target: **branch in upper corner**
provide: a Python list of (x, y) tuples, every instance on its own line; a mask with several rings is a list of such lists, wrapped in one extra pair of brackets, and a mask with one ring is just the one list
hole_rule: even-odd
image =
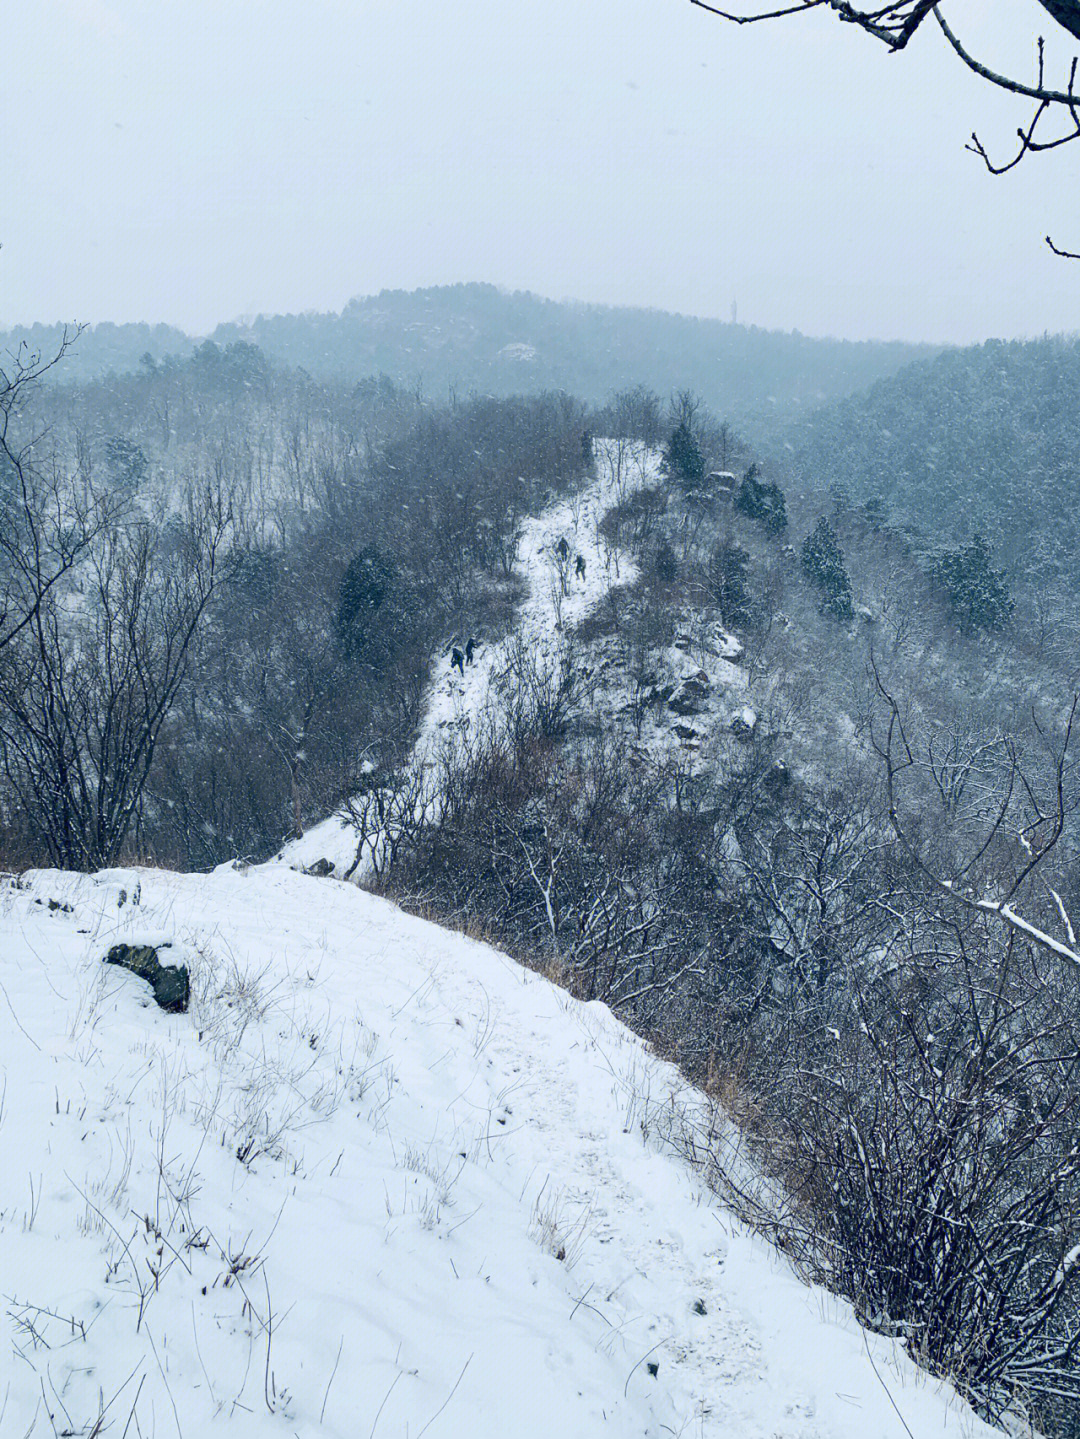
[(703, 0), (690, 0), (691, 4), (736, 24), (743, 24), (780, 18), (816, 7), (825, 0), (798, 0), (798, 3), (777, 10), (749, 15), (742, 15), (726, 11)]
[[(1035, 101), (1034, 112), (1026, 127), (1017, 130), (1018, 145), (1013, 153), (1000, 161), (992, 159), (976, 133), (966, 147), (982, 160), (991, 174), (1000, 175), (1012, 170), (1028, 155), (1057, 149), (1080, 138), (1080, 93), (1077, 89), (1080, 57), (1075, 57), (1067, 64), (1065, 88), (1054, 88), (1047, 83), (1045, 40), (1038, 36), (1036, 73), (1033, 84), (989, 67), (968, 50), (944, 15), (944, 0), (895, 0), (892, 4), (864, 6), (849, 0), (805, 0), (766, 10), (748, 11), (749, 0), (730, 10), (708, 0), (689, 0), (692, 5), (738, 25), (776, 19), (823, 7), (841, 22), (859, 28), (895, 52), (902, 51), (931, 16), (949, 48), (968, 70), (998, 90)], [(1068, 34), (1080, 40), (1080, 0), (1037, 0), (1043, 10)], [(1044, 139), (1049, 117), (1064, 116), (1062, 131)], [(1057, 247), (1048, 237), (1046, 241), (1054, 255), (1076, 260), (1080, 254)]]

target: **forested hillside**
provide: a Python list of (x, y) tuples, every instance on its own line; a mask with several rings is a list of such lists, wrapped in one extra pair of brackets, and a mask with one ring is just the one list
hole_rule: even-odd
[[(564, 396), (478, 399), (436, 409), (383, 379), (345, 385), (273, 367), (255, 346), (204, 343), (190, 359), (144, 364), (137, 373), (77, 385), (14, 385), (0, 395), (10, 418), (0, 445), (0, 479), (12, 530), (0, 536), (0, 569), (7, 601), (0, 625), (0, 807), (8, 863), (40, 856), (75, 867), (109, 863), (130, 845), (179, 866), (211, 864), (236, 854), (262, 855), (352, 791), (364, 770), (392, 759), (414, 730), (429, 664), (451, 634), (504, 623), (515, 594), (514, 543), (520, 520), (581, 475), (583, 406)], [(33, 595), (46, 594), (49, 624), (41, 628)], [(32, 574), (24, 565), (27, 551), (41, 556)], [(149, 786), (134, 805), (130, 784)]]
[(1016, 582), (1072, 579), (1080, 533), (1077, 498), (1080, 487), (1080, 340), (1049, 336), (1033, 342), (989, 341), (980, 346), (948, 351), (877, 382), (868, 391), (839, 400), (794, 423), (786, 436), (791, 470), (798, 484), (809, 492), (832, 492), (909, 531), (913, 544), (924, 551), (984, 534)]
[[(406, 292), (392, 291), (351, 301), (340, 314), (261, 315), (246, 323), (221, 324), (211, 337), (222, 346), (238, 341), (255, 343), (272, 359), (324, 380), (349, 381), (379, 373), (440, 403), (452, 392), (506, 395), (561, 389), (592, 403), (603, 403), (614, 390), (644, 384), (664, 395), (690, 385), (715, 409), (758, 433), (770, 431), (778, 416), (863, 388), (931, 349), (914, 345), (822, 339), (647, 310), (559, 302), (478, 283)], [(195, 341), (165, 327), (99, 325), (85, 333), (60, 372), (66, 378), (86, 379), (139, 366), (143, 354), (190, 353)], [(25, 338), (47, 351), (59, 333), (36, 327), (0, 337), (0, 349)]]
[[(180, 330), (170, 325), (141, 323), (119, 324), (103, 322), (85, 328), (79, 345), (70, 348), (52, 378), (75, 382), (98, 379), (111, 372), (122, 373), (137, 370), (146, 355), (156, 362), (170, 356), (187, 357), (197, 343)], [(58, 350), (65, 330), (65, 324), (37, 324), (13, 327), (0, 335), (0, 353), (9, 355), (24, 346), (31, 352), (52, 355)]]

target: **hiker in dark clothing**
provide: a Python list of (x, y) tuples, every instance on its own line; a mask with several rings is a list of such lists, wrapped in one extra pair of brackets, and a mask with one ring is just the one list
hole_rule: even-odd
[(458, 647), (453, 647), (451, 653), (451, 669), (457, 668), (463, 678), (464, 658), (462, 651)]
[(576, 575), (584, 581), (586, 570), (586, 563), (582, 555), (576, 557), (575, 567)]
[(465, 662), (470, 665), (472, 664), (476, 645), (474, 638), (470, 636), (465, 647)]
[(569, 555), (569, 547), (565, 537), (561, 537), (556, 547), (556, 552), (561, 560), (566, 561)]

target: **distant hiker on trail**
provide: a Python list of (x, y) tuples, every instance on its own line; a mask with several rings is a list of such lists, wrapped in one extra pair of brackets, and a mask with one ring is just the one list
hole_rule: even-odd
[(565, 537), (561, 537), (556, 547), (556, 552), (561, 560), (566, 561), (569, 555), (569, 547)]
[(583, 556), (577, 555), (575, 563), (575, 572), (578, 577), (584, 580), (586, 571), (586, 563)]
[(465, 660), (467, 664), (472, 665), (476, 644), (474, 638), (470, 636), (465, 647)]
[(451, 652), (451, 669), (457, 668), (463, 678), (464, 669), (464, 657), (462, 651), (455, 646)]

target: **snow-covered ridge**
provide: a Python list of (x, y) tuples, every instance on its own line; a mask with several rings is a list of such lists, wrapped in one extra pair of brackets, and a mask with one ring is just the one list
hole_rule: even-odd
[[(107, 1433), (191, 1439), (212, 1435), (402, 1439), (590, 1439), (597, 1435), (764, 1439), (895, 1439), (988, 1434), (954, 1394), (917, 1371), (894, 1341), (859, 1330), (845, 1304), (799, 1283), (781, 1258), (731, 1220), (663, 1141), (670, 1116), (694, 1110), (700, 1099), (600, 1004), (584, 1005), (494, 950), (414, 918), (351, 886), (323, 882), (279, 866), (203, 876), (120, 870), (92, 878), (40, 871), (0, 891), (0, 1246), (6, 1361), (0, 1368), (0, 1435), (28, 1439)], [(140, 980), (100, 961), (113, 943), (168, 942), (192, 966), (194, 1002), (188, 1015), (162, 1014)]]
[[(498, 721), (501, 695), (522, 652), (553, 672), (561, 662), (561, 640), (595, 610), (614, 585), (631, 583), (638, 573), (631, 557), (609, 543), (599, 528), (606, 513), (637, 490), (658, 482), (662, 474), (663, 453), (638, 442), (600, 438), (594, 442), (595, 476), (581, 491), (554, 501), (539, 515), (525, 520), (519, 536), (517, 570), (525, 589), (512, 632), (497, 643), (479, 646), (472, 661), (455, 668), (450, 650), (437, 659), (412, 759), (414, 772), (432, 774), (437, 761), (461, 750), (482, 721)], [(348, 872), (357, 880), (368, 874), (370, 855), (364, 854), (357, 865), (357, 831), (346, 816), (329, 817), (286, 845), (278, 858), (291, 866), (306, 867), (325, 859), (339, 878)], [(420, 804), (433, 798), (430, 785), (422, 786)]]

